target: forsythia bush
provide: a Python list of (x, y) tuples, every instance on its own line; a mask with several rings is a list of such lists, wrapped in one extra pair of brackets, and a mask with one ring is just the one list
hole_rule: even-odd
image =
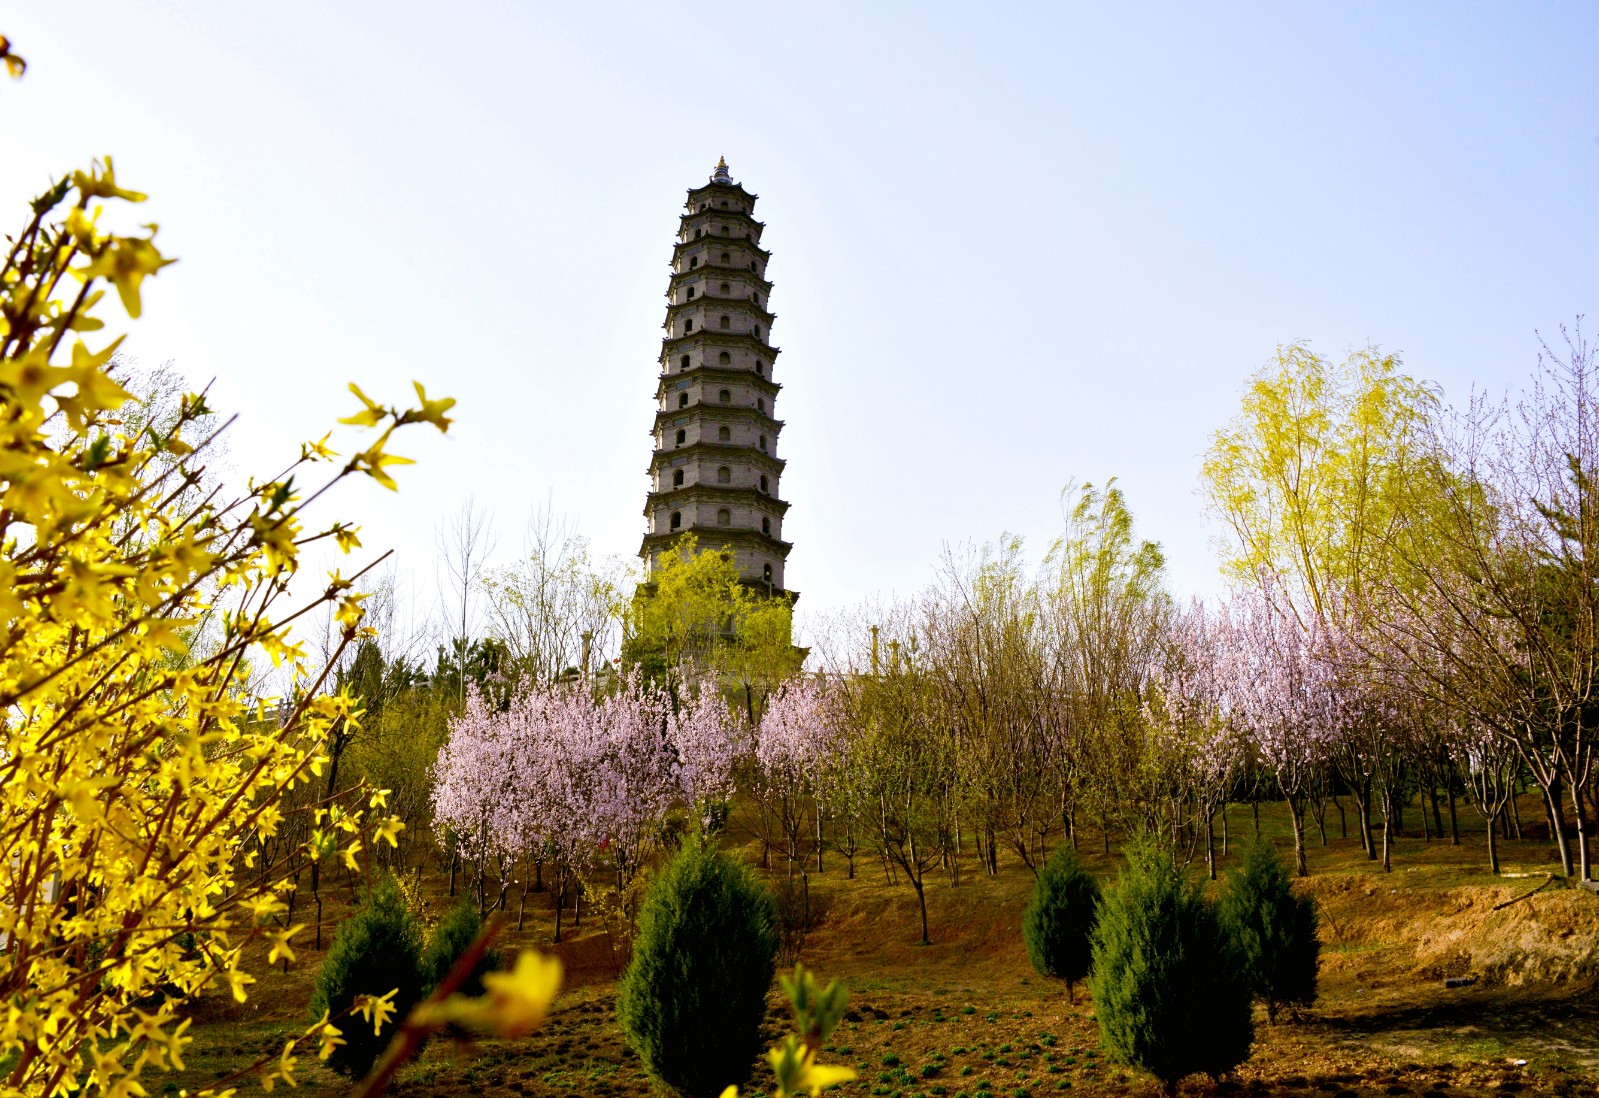
[[(405, 411), (368, 402), (347, 423), (376, 432), (376, 438), (342, 463), (324, 441), (305, 445), (283, 471), (234, 495), (204, 478), (209, 410), (202, 395), (189, 395), (161, 427), (131, 408), (96, 309), (110, 289), (129, 318), (140, 314), (142, 282), (170, 263), (156, 248), (153, 225), (135, 236), (109, 230), (114, 205), (143, 199), (117, 183), (109, 159), (63, 180), (38, 199), (0, 261), (0, 851), (0, 1095), (68, 1093), (138, 1095), (141, 1072), (181, 1065), (189, 1001), (215, 983), (244, 1000), (251, 978), (241, 963), (246, 942), (265, 937), (267, 963), (289, 954), (297, 927), (282, 925), (285, 854), (264, 865), (259, 852), (284, 819), (283, 796), (323, 770), (322, 744), (330, 726), (359, 718), (351, 699), (323, 691), (327, 668), (311, 669), (288, 633), (292, 622), (329, 603), (347, 644), (362, 634), (360, 598), (347, 578), (292, 584), (304, 545), (325, 538), (348, 551), (360, 543), (346, 524), (305, 529), (304, 506), (343, 478), (365, 474), (393, 488), (386, 467), (405, 460), (384, 451), (394, 429), (425, 421), (444, 431), (451, 401), (426, 400)], [(360, 803), (315, 803), (306, 854), (354, 861), (364, 842), (393, 839), (400, 823), (379, 815), (384, 795), (370, 791)], [(265, 657), (293, 672), (292, 704), (269, 708), (246, 690), (247, 659)], [(288, 1078), (306, 1040), (330, 1052), (339, 1030), (319, 1023), (260, 1069), (267, 1079)], [(386, 1004), (365, 1001), (367, 1026), (389, 1014)], [(324, 462), (329, 473), (308, 491), (302, 478)]]

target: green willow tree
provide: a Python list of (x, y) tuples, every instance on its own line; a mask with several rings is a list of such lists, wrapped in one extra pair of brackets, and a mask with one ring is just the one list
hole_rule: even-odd
[[(1252, 378), (1235, 419), (1214, 436), (1201, 473), (1209, 509), (1231, 532), (1223, 569), (1240, 584), (1265, 586), (1271, 599), (1301, 627), (1352, 639), (1351, 652), (1369, 652), (1382, 646), (1376, 636), (1383, 622), (1424, 583), (1429, 552), (1425, 518), (1441, 510), (1434, 431), (1439, 405), (1438, 389), (1405, 373), (1399, 358), (1367, 347), (1336, 363), (1299, 343), (1278, 348), (1275, 358)], [(1371, 821), (1375, 789), (1390, 791), (1405, 778), (1396, 771), (1405, 730), (1374, 725), (1361, 736), (1341, 736), (1333, 746), (1332, 763), (1358, 799), (1358, 830), (1368, 857), (1377, 856)]]
[(1430, 429), (1440, 401), (1436, 388), (1403, 372), (1399, 358), (1368, 347), (1336, 363), (1297, 343), (1283, 348), (1250, 382), (1237, 417), (1213, 438), (1202, 472), (1208, 507), (1232, 533), (1223, 568), (1239, 582), (1255, 583), (1263, 573), (1273, 576), (1298, 620), (1325, 620), (1340, 601), (1359, 603), (1373, 594), (1374, 582), (1386, 580), (1401, 563), (1393, 545), (1419, 503), (1415, 473), (1430, 460)]
[(623, 662), (668, 687), (676, 697), (683, 671), (718, 674), (727, 688), (736, 693), (752, 728), (757, 724), (772, 690), (799, 670), (804, 654), (792, 645), (792, 607), (789, 599), (769, 596), (742, 581), (730, 554), (717, 549), (701, 549), (694, 535), (686, 535), (656, 561), (628, 609), (622, 652)]
[(1065, 529), (1046, 555), (1043, 582), (1044, 615), (1056, 686), (1064, 698), (1066, 742), (1058, 756), (1070, 772), (1062, 774), (1063, 816), (1075, 843), (1075, 811), (1087, 807), (1099, 820), (1107, 853), (1110, 827), (1117, 822), (1140, 830), (1147, 823), (1147, 799), (1137, 792), (1148, 787), (1145, 724), (1140, 701), (1172, 615), (1172, 602), (1164, 586), (1164, 556), (1158, 543), (1135, 538), (1132, 513), (1113, 477), (1102, 490), (1090, 484), (1068, 486), (1062, 496), (1070, 504)]

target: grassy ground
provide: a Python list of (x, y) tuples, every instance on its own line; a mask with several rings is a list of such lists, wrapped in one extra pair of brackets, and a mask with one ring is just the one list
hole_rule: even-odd
[[(1390, 874), (1364, 857), (1357, 839), (1332, 836), (1324, 847), (1312, 830), (1308, 887), (1321, 905), (1324, 942), (1320, 999), (1303, 1017), (1268, 1027), (1261, 1013), (1254, 1056), (1221, 1090), (1350, 1098), (1355, 1094), (1439, 1096), (1494, 1092), (1593, 1093), (1599, 1076), (1599, 896), (1555, 887), (1494, 910), (1540, 886), (1559, 867), (1546, 840), (1502, 843), (1503, 877), (1489, 876), (1480, 824), (1462, 813), (1463, 844), (1399, 837)], [(1029, 968), (1017, 929), (1033, 876), (1011, 857), (991, 879), (970, 865), (955, 888), (942, 877), (928, 888), (932, 945), (919, 947), (915, 896), (905, 884), (889, 884), (880, 864), (861, 860), (855, 880), (846, 879), (843, 860), (829, 854), (824, 872), (809, 874), (816, 926), (802, 948), (805, 963), (850, 985), (852, 1010), (834, 1039), (831, 1058), (853, 1064), (862, 1078), (834, 1093), (892, 1098), (1027, 1096), (1063, 1091), (1155, 1096), (1158, 1086), (1099, 1053), (1092, 1004), (1080, 988), (1076, 1002)], [(436, 1041), (390, 1090), (397, 1095), (632, 1095), (649, 1093), (649, 1084), (616, 1025), (613, 1003), (617, 963), (607, 934), (589, 924), (554, 948), (547, 896), (531, 895), (525, 930), (507, 932), (503, 945), (552, 948), (563, 957), (569, 977), (555, 1014), (542, 1032), (518, 1042), (486, 1041), (471, 1047)], [(289, 970), (266, 973), (243, 1006), (219, 996), (202, 1003), (187, 1071), (167, 1088), (202, 1086), (281, 1046), (286, 1035), (302, 1027), (320, 952), (305, 948)], [(300, 1092), (309, 1096), (342, 1094), (348, 1086), (317, 1064), (304, 1070)], [(1113, 880), (1118, 860), (1088, 848), (1099, 839), (1090, 831), (1084, 851), (1092, 869)], [(1266, 805), (1261, 815), (1266, 835), (1285, 844), (1287, 824), (1280, 808)], [(1230, 828), (1235, 842), (1252, 830), (1247, 810), (1233, 807)], [(787, 1028), (786, 1013), (774, 995), (767, 1023), (774, 1036)], [(443, 879), (424, 882), (434, 909), (446, 902)], [(1445, 977), (1473, 975), (1476, 984), (1447, 990)], [(1542, 818), (1535, 800), (1522, 804), (1523, 820)], [(1196, 1079), (1184, 1085), (1189, 1092), (1214, 1089)]]

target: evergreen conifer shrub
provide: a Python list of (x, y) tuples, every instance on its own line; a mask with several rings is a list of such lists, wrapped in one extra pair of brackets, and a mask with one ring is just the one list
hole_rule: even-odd
[[(366, 906), (342, 923), (318, 973), (310, 1013), (317, 1020), (326, 1012), (336, 1018), (351, 1007), (357, 995), (383, 995), (398, 989), (393, 1002), (402, 1020), (422, 997), (426, 980), (422, 965), (422, 933), (393, 876), (384, 873), (371, 890)], [(337, 1072), (358, 1078), (365, 1075), (393, 1036), (398, 1022), (392, 1017), (381, 1034), (374, 1035), (372, 1025), (356, 1015), (336, 1022), (347, 1043), (336, 1048), (327, 1062)]]
[(1273, 1025), (1280, 1006), (1310, 1005), (1316, 997), (1319, 959), (1318, 920), (1313, 898), (1292, 893), (1290, 872), (1270, 842), (1258, 842), (1246, 851), (1243, 864), (1228, 875), (1227, 888), (1218, 907), (1218, 916), (1233, 943), (1253, 994), (1264, 1002)]
[(660, 871), (650, 885), (642, 908), (631, 960), (618, 989), (618, 1012), (625, 1034), (655, 1080), (686, 1098), (716, 1098), (729, 1084), (743, 1084), (761, 1052), (760, 1029), (773, 976), (778, 943), (773, 900), (747, 867), (690, 840)]
[(1253, 1035), (1250, 988), (1214, 910), (1204, 900), (1202, 886), (1189, 883), (1169, 851), (1149, 843), (1134, 848), (1117, 887), (1103, 899), (1093, 938), (1091, 987), (1102, 1043), (1117, 1059), (1155, 1075), (1171, 1094), (1181, 1078), (1201, 1071), (1216, 1079), (1248, 1058)]
[[(483, 922), (470, 898), (464, 897), (448, 911), (430, 935), (422, 959), (425, 987), (430, 990), (440, 983), (471, 944), (481, 929)], [(468, 977), (457, 989), (457, 993), (474, 996), (483, 994), (482, 976), (500, 967), (500, 956), (497, 950), (488, 950)]]
[(1036, 880), (1033, 893), (1023, 915), (1022, 932), (1030, 960), (1040, 974), (1066, 980), (1070, 999), (1074, 999), (1074, 984), (1088, 975), (1092, 964), (1092, 935), (1098, 912), (1100, 890), (1097, 880), (1084, 869), (1075, 852), (1064, 845), (1050, 856)]

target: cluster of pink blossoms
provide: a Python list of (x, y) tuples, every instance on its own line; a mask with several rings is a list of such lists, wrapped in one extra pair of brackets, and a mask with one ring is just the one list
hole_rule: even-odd
[(733, 766), (740, 747), (736, 726), (711, 683), (683, 691), (675, 709), (668, 695), (638, 676), (625, 676), (600, 693), (587, 683), (557, 683), (517, 691), (502, 711), (480, 696), (471, 696), (462, 715), (450, 722), (449, 737), (438, 758), (433, 804), (435, 822), (452, 829), (466, 858), (511, 863), (527, 858), (548, 858), (576, 868), (605, 851), (621, 866), (635, 864), (637, 852), (675, 806), (686, 805), (698, 811), (731, 795)]

